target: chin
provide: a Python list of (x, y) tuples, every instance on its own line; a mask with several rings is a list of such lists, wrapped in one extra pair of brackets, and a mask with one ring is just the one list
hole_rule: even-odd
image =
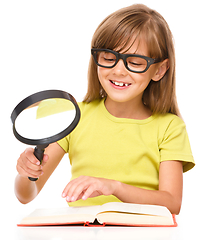
[(112, 96), (114, 95), (109, 95), (109, 99), (113, 101), (113, 102), (120, 103), (124, 103), (134, 100), (134, 97), (133, 99), (128, 96), (124, 96), (120, 95), (116, 96), (117, 95)]

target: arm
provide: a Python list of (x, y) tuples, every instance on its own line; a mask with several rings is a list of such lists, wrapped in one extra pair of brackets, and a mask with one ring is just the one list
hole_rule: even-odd
[(158, 205), (165, 206), (173, 213), (178, 214), (180, 211), (182, 199), (183, 177), (182, 163), (177, 161), (168, 161), (160, 163), (159, 178), (159, 190), (153, 191), (155, 190), (147, 190), (139, 188), (134, 187), (126, 184), (120, 183), (115, 194), (114, 195), (124, 202)]
[[(43, 187), (48, 179), (55, 169), (61, 160), (65, 153), (63, 149), (57, 143), (53, 143), (46, 148), (43, 160), (42, 165), (39, 165), (39, 161), (35, 157), (33, 153), (35, 151), (31, 148), (26, 149), (24, 153), (22, 153), (17, 163), (17, 167), (18, 174), (15, 181), (15, 192), (16, 196), (20, 202), (25, 204), (31, 201), (36, 197)], [(36, 178), (40, 178), (37, 181), (33, 182), (28, 179), (28, 176)]]
[(180, 210), (182, 198), (183, 176), (183, 172), (182, 163), (179, 161), (169, 161), (160, 163), (159, 176), (159, 190), (147, 190), (136, 187), (129, 185), (116, 181), (107, 179), (82, 176), (70, 182), (66, 187), (63, 192), (62, 196), (66, 198), (67, 201), (75, 201), (81, 198), (85, 200), (89, 197), (95, 197), (101, 195), (114, 195), (123, 202), (143, 204), (148, 204), (165, 206), (173, 213), (178, 214)]

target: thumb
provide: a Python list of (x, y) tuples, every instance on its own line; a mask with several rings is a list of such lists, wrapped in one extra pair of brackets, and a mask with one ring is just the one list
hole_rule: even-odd
[(40, 165), (44, 166), (47, 162), (49, 160), (49, 156), (46, 154), (45, 153), (43, 157), (42, 164)]

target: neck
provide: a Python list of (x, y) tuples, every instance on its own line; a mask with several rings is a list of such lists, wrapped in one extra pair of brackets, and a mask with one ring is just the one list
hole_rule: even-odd
[(141, 101), (136, 101), (136, 98), (134, 101), (122, 102), (116, 102), (111, 99), (108, 96), (105, 101), (105, 106), (109, 113), (114, 116), (120, 118), (125, 118), (142, 120), (147, 118), (151, 116), (152, 114), (150, 110), (143, 104), (142, 99), (139, 100)]

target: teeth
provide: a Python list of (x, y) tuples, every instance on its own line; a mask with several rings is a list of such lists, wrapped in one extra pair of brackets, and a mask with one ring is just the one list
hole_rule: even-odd
[(117, 86), (123, 87), (124, 86), (129, 86), (129, 84), (127, 83), (123, 84), (125, 83), (121, 83), (113, 81), (111, 82)]

